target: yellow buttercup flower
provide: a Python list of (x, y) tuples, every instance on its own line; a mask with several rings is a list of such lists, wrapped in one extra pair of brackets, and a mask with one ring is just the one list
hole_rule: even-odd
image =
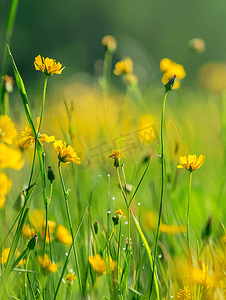
[(107, 47), (110, 52), (114, 52), (115, 51), (117, 47), (117, 43), (114, 37), (110, 35), (106, 35), (108, 36), (104, 36), (102, 40), (102, 44)]
[(128, 58), (125, 58), (117, 63), (116, 63), (114, 71), (113, 71), (115, 75), (119, 75), (124, 74), (133, 73), (133, 63), (131, 59), (127, 57)]
[(0, 172), (0, 209), (2, 209), (5, 203), (6, 198), (5, 196), (9, 193), (11, 186), (12, 182), (11, 181), (5, 173)]
[(119, 166), (119, 160), (124, 157), (126, 156), (120, 152), (122, 151), (118, 150), (115, 150), (107, 157), (114, 160), (114, 165), (117, 169)]
[(78, 278), (74, 275), (70, 273), (70, 274), (67, 275), (65, 279), (67, 281), (68, 281), (69, 284), (72, 284), (74, 282), (72, 281)]
[(57, 64), (56, 60), (48, 58), (41, 57), (41, 55), (37, 55), (39, 56), (35, 57), (35, 63), (34, 61), (35, 69), (37, 70), (41, 70), (44, 74), (52, 76), (54, 73), (57, 74), (61, 74), (62, 71), (65, 67), (62, 68), (62, 65), (58, 62)]
[(1, 140), (8, 144), (12, 145), (13, 143), (13, 139), (15, 139), (17, 135), (17, 131), (16, 131), (14, 123), (12, 122), (10, 117), (6, 115), (1, 115), (0, 118), (0, 140)]
[(70, 235), (68, 230), (63, 225), (59, 225), (57, 229), (56, 236), (59, 242), (67, 246), (70, 246), (72, 243), (72, 236)]
[(33, 210), (33, 211), (29, 213), (29, 221), (34, 228), (38, 231), (41, 231), (43, 226), (43, 224), (45, 217), (45, 212), (44, 210), (40, 210), (37, 209)]
[[(56, 227), (56, 222), (52, 220), (48, 220), (48, 226), (46, 236), (46, 242), (48, 243), (52, 242), (53, 238), (52, 234), (53, 234)], [(46, 227), (46, 221), (44, 221), (42, 225), (41, 235), (43, 239), (44, 239)]]
[[(31, 146), (35, 143), (35, 139), (31, 128), (29, 124), (28, 126), (25, 127), (24, 131), (22, 131), (21, 136), (23, 137), (20, 143), (21, 148), (22, 147)], [(38, 139), (39, 141), (42, 146), (43, 146), (43, 141), (50, 143), (51, 142), (55, 141), (55, 137), (53, 136), (49, 136), (45, 134), (40, 134), (39, 132)], [(40, 117), (37, 117), (37, 121), (36, 132), (37, 132), (40, 122)]]
[[(6, 248), (2, 251), (1, 262), (3, 264), (5, 264), (7, 262), (10, 250), (10, 248)], [(24, 264), (24, 260), (22, 259), (21, 259), (18, 264), (18, 265), (22, 265)], [(16, 256), (17, 258), (20, 254), (20, 252), (18, 251), (16, 251)]]
[(24, 224), (22, 229), (22, 233), (25, 238), (31, 238), (35, 235), (37, 231), (33, 228), (31, 228), (28, 224)]
[(50, 260), (47, 254), (45, 254), (43, 258), (43, 256), (38, 256), (38, 261), (41, 269), (44, 274), (47, 275), (50, 273), (55, 273), (59, 267), (60, 265), (61, 264), (57, 263), (56, 264)]
[(205, 156), (201, 155), (197, 158), (197, 156), (195, 155), (190, 155), (186, 156), (180, 157), (179, 162), (181, 164), (176, 167), (179, 168), (185, 168), (189, 171), (191, 172), (201, 167), (205, 160)]
[(188, 289), (189, 288), (184, 286), (184, 288), (179, 290), (179, 292), (177, 296), (178, 299), (181, 300), (186, 300), (191, 299), (190, 292), (190, 290)]
[(53, 145), (56, 150), (58, 154), (58, 158), (62, 163), (69, 164), (70, 162), (74, 162), (76, 164), (80, 164), (81, 162), (81, 161), (77, 154), (74, 150), (69, 144), (68, 147), (65, 141), (63, 144), (62, 140), (56, 140)]
[(0, 154), (1, 152), (0, 159), (0, 169), (9, 168), (16, 169), (14, 170), (19, 170), (23, 167), (24, 163), (24, 159), (22, 153), (23, 152), (19, 149), (14, 147), (15, 146), (8, 145), (4, 143), (0, 142)]
[(102, 274), (107, 271), (107, 265), (106, 263), (103, 259), (99, 254), (94, 255), (96, 256), (89, 256), (89, 262), (93, 268), (95, 272), (99, 274), (99, 275)]
[(175, 75), (176, 75), (176, 79), (174, 83), (173, 89), (178, 89), (180, 86), (180, 80), (184, 78), (186, 75), (186, 73), (182, 65), (176, 63), (167, 58), (165, 58), (161, 60), (160, 64), (160, 68), (163, 73), (162, 82), (164, 85)]

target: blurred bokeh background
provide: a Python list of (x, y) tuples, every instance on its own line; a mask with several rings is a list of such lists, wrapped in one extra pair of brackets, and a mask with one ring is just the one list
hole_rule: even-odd
[[(168, 147), (179, 146), (179, 152), (169, 154), (173, 175), (180, 155), (201, 154), (208, 156), (201, 172), (195, 176), (194, 187), (197, 191), (197, 198), (203, 192), (200, 203), (196, 202), (196, 209), (201, 211), (204, 202), (207, 208), (206, 214), (203, 218), (203, 223), (211, 211), (217, 208), (216, 199), (221, 185), (223, 154), (221, 121), (222, 117), (222, 101), (226, 87), (226, 41), (224, 33), (226, 2), (222, 0), (213, 1), (187, 1), (175, 0), (171, 1), (125, 0), (100, 1), (69, 0), (41, 1), (20, 1), (10, 47), (25, 84), (34, 117), (38, 116), (40, 112), (44, 78), (43, 73), (34, 69), (34, 58), (38, 55), (53, 58), (60, 62), (65, 68), (61, 75), (54, 75), (48, 82), (45, 114), (41, 132), (55, 135), (57, 139), (64, 138), (63, 131), (68, 131), (69, 125), (64, 100), (70, 105), (74, 103), (73, 117), (77, 140), (73, 142), (76, 150), (84, 158), (84, 165), (88, 164), (94, 148), (104, 142), (108, 143), (106, 150), (113, 150), (112, 139), (119, 139), (120, 134), (131, 135), (140, 128), (155, 124), (157, 136), (159, 135), (161, 108), (164, 89), (161, 79), (162, 73), (159, 67), (160, 61), (166, 57), (183, 66), (187, 76), (181, 81), (181, 87), (168, 95), (166, 119), (168, 128), (167, 139)], [(125, 100), (126, 86), (121, 77), (111, 74), (111, 94), (104, 106), (99, 79), (101, 75), (105, 49), (101, 43), (102, 38), (109, 34), (116, 38), (118, 46), (113, 56), (113, 65), (127, 55), (134, 62), (134, 72), (139, 80), (139, 86), (148, 110), (144, 113), (132, 100), (127, 104)], [(27, 123), (18, 91), (16, 87), (10, 96), (11, 116), (16, 125), (19, 133)], [(1, 0), (0, 5), (0, 55), (3, 56), (5, 29), (10, 3), (6, 0)], [(125, 163), (130, 164), (131, 157), (139, 162), (150, 149), (150, 143), (141, 149), (132, 153), (126, 153)], [(205, 43), (205, 51), (194, 51), (191, 47), (191, 40), (201, 38)], [(158, 175), (152, 171), (160, 165), (156, 157), (149, 175), (154, 180)], [(110, 163), (105, 161), (99, 155), (99, 160), (104, 166), (106, 173), (112, 171)], [(187, 178), (185, 172), (180, 174), (179, 183), (186, 186)], [(51, 153), (51, 160), (56, 150), (45, 144), (45, 149)], [(8, 60), (8, 75), (13, 76), (12, 68)], [(110, 151), (105, 151), (105, 159)], [(205, 179), (205, 189), (202, 187)], [(124, 115), (119, 117), (122, 110)], [(180, 198), (178, 193), (178, 204)], [(156, 145), (152, 143), (152, 148)]]

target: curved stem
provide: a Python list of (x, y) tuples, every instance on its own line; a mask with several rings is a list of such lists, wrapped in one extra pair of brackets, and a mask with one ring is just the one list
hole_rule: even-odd
[(64, 182), (61, 170), (60, 162), (59, 160), (58, 167), (59, 173), (63, 190), (65, 202), (67, 215), (69, 223), (70, 230), (73, 242), (73, 246), (75, 259), (76, 263), (77, 273), (80, 290), (81, 290), (82, 285), (81, 281), (80, 272), (78, 264), (78, 260), (76, 250), (74, 234), (72, 226), (72, 223), (71, 218), (69, 205), (68, 201), (68, 197)]
[(163, 102), (162, 110), (161, 127), (161, 135), (160, 139), (161, 145), (161, 188), (161, 194), (159, 212), (158, 223), (157, 227), (157, 231), (155, 241), (154, 253), (153, 266), (151, 282), (150, 289), (150, 295), (148, 296), (151, 296), (153, 285), (155, 269), (156, 264), (157, 250), (159, 238), (160, 225), (162, 210), (163, 205), (164, 187), (165, 176), (164, 167), (164, 129), (165, 111), (165, 107), (166, 97), (168, 92), (166, 90), (164, 95)]

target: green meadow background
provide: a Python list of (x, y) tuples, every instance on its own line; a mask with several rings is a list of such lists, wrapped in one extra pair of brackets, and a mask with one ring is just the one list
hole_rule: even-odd
[[(69, 124), (64, 103), (74, 103), (74, 110), (73, 114), (76, 137), (73, 143), (74, 150), (81, 156), (82, 164), (75, 167), (76, 179), (71, 176), (72, 167), (66, 165), (62, 166), (67, 188), (71, 189), (70, 204), (73, 223), (76, 227), (89, 200), (91, 191), (99, 177), (99, 183), (93, 196), (92, 211), (92, 219), (101, 223), (104, 228), (107, 221), (108, 193), (110, 193), (110, 203), (112, 215), (115, 210), (120, 208), (126, 213), (125, 204), (119, 187), (113, 162), (107, 158), (114, 148), (115, 139), (119, 148), (127, 136), (133, 139), (138, 129), (150, 125), (149, 119), (154, 120), (158, 137), (155, 141), (144, 143), (141, 149), (124, 150), (125, 156), (124, 160), (127, 182), (131, 184), (135, 165), (138, 171), (136, 180), (137, 184), (146, 166), (143, 160), (151, 150), (152, 156), (149, 168), (132, 204), (133, 211), (139, 216), (148, 239), (153, 241), (155, 231), (145, 227), (148, 210), (158, 215), (161, 183), (159, 148), (160, 122), (164, 87), (161, 81), (162, 73), (159, 67), (161, 59), (166, 57), (183, 66), (186, 72), (179, 89), (168, 93), (166, 104), (166, 147), (168, 155), (167, 183), (163, 209), (163, 222), (167, 224), (186, 224), (186, 218), (189, 172), (176, 169), (180, 156), (193, 154), (206, 156), (206, 160), (200, 169), (193, 172), (192, 195), (190, 210), (190, 220), (191, 240), (194, 247), (201, 235), (209, 216), (213, 216), (213, 237), (217, 239), (225, 233), (220, 222), (226, 222), (225, 157), (224, 143), (226, 115), (225, 106), (226, 74), (225, 1), (183, 1), (179, 0), (165, 1), (132, 0), (68, 1), (41, 1), (20, 1), (10, 45), (10, 48), (26, 87), (34, 120), (40, 114), (44, 77), (43, 73), (34, 69), (34, 58), (39, 55), (55, 59), (65, 67), (61, 75), (55, 75), (48, 80), (45, 110), (41, 132), (63, 140), (69, 136)], [(111, 74), (111, 84), (110, 99), (104, 107), (99, 80), (101, 76), (104, 56), (104, 48), (100, 41), (107, 34), (114, 36), (118, 45), (113, 57), (112, 71), (116, 62), (127, 56), (131, 58), (134, 64), (134, 72), (139, 80), (139, 86), (147, 108), (146, 112), (138, 107), (134, 97), (125, 100), (126, 86), (121, 77)], [(49, 219), (68, 226), (57, 168), (58, 159), (52, 144), (44, 144), (46, 155), (46, 166), (51, 165), (56, 174), (55, 186), (49, 210)], [(19, 171), (9, 170), (8, 174), (13, 183), (5, 208), (4, 216), (7, 220), (6, 233), (16, 214), (12, 209), (15, 199), (28, 183), (31, 167), (32, 149), (24, 152), (26, 161), (25, 166)], [(19, 137), (27, 122), (20, 95), (15, 84), (14, 90), (10, 97), (10, 116), (15, 123)], [(4, 49), (5, 29), (9, 8), (9, 1), (3, 0), (0, 3), (0, 53), (2, 58)], [(183, 253), (182, 238), (175, 236), (171, 245), (170, 239), (161, 233), (160, 240), (165, 241), (167, 250), (174, 255)], [(189, 48), (189, 40), (201, 37), (207, 45), (204, 53), (196, 53)], [(44, 209), (40, 181), (32, 198), (31, 208)], [(131, 235), (134, 242), (138, 240), (135, 225), (131, 222)], [(173, 154), (169, 151), (176, 141), (180, 144), (180, 151)], [(104, 142), (104, 158), (100, 156), (97, 147)], [(7, 75), (13, 76), (12, 66), (8, 57)], [(123, 109), (123, 118), (118, 122), (118, 114)], [(167, 124), (172, 124), (171, 130), (167, 130)], [(104, 279), (99, 280), (104, 286)]]

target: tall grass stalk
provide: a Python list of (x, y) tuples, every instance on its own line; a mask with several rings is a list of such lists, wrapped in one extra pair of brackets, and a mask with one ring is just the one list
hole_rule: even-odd
[(167, 90), (166, 90), (164, 95), (162, 109), (161, 128), (161, 134), (160, 138), (161, 148), (161, 192), (160, 201), (159, 212), (157, 228), (156, 236), (155, 241), (154, 251), (154, 255), (153, 264), (151, 281), (150, 290), (150, 296), (151, 296), (153, 285), (155, 271), (157, 254), (157, 250), (159, 238), (161, 217), (162, 211), (164, 194), (165, 180), (165, 175), (164, 156), (164, 150), (165, 152), (164, 145), (164, 136), (165, 116), (165, 107), (166, 99), (168, 92)]

